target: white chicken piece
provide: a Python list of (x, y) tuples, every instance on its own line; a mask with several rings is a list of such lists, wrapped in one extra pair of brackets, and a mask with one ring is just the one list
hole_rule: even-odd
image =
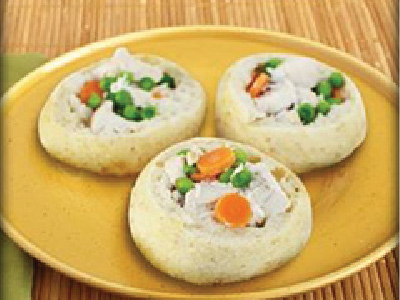
[(270, 68), (267, 70), (271, 75), (271, 81), (276, 82), (283, 82), (285, 79), (285, 73), (281, 68), (277, 68), (273, 69), (274, 68)]
[(184, 165), (184, 161), (182, 157), (180, 156), (174, 156), (166, 160), (165, 165), (165, 170), (168, 176), (171, 185), (175, 184), (176, 179), (186, 176), (183, 170)]
[(139, 80), (144, 77), (150, 77), (156, 82), (160, 81), (163, 75), (163, 71), (159, 67), (153, 66), (149, 63), (145, 63), (134, 57), (130, 54), (126, 48), (120, 48), (116, 50), (116, 51), (112, 59), (119, 65), (119, 70), (129, 70), (133, 73), (135, 80)]
[(115, 76), (118, 72), (125, 71), (129, 71), (133, 73), (135, 79), (138, 80), (144, 77), (148, 77), (152, 78), (156, 83), (161, 79), (163, 75), (163, 71), (157, 67), (143, 62), (136, 58), (131, 55), (126, 48), (118, 48), (115, 52), (113, 57), (109, 61), (105, 62), (100, 66), (96, 68), (93, 72), (96, 77), (101, 78), (105, 76)]
[(109, 134), (127, 131), (134, 127), (135, 123), (126, 120), (113, 112), (113, 105), (112, 101), (104, 101), (100, 107), (95, 111), (92, 117), (90, 127), (91, 131), (95, 134), (99, 134), (100, 132)]
[(249, 169), (254, 174), (252, 183), (246, 195), (253, 202), (257, 202), (260, 206), (264, 212), (266, 217), (273, 215), (285, 212), (287, 208), (290, 204), (289, 200), (279, 184), (263, 162), (254, 164), (248, 163), (246, 165)]
[(110, 91), (111, 93), (115, 93), (121, 90), (128, 90), (130, 87), (130, 85), (126, 77), (124, 76), (120, 77), (115, 82), (111, 83), (110, 87)]
[(238, 190), (230, 185), (225, 184), (221, 183), (214, 181), (216, 182), (202, 182), (196, 183), (194, 188), (188, 192), (185, 196), (185, 209), (192, 211), (196, 211), (203, 206), (215, 202), (219, 198), (224, 195), (228, 193), (234, 193)]
[(301, 87), (296, 89), (297, 99), (298, 97), (298, 102), (303, 103), (309, 103), (312, 105), (316, 105), (319, 101), (320, 100), (318, 96), (308, 88), (301, 88)]
[(87, 119), (90, 117), (92, 110), (84, 104), (81, 101), (76, 95), (72, 94), (68, 100), (68, 103), (71, 108), (72, 108), (73, 112), (77, 115), (79, 119)]
[(196, 163), (198, 163), (197, 162), (202, 154), (203, 154), (203, 152), (199, 147), (195, 146), (194, 146), (190, 148), (190, 149), (186, 154), (186, 160), (188, 165), (192, 165)]
[(271, 189), (272, 192), (269, 198), (269, 201), (267, 201), (265, 206), (264, 207), (267, 214), (272, 215), (273, 215), (285, 212), (290, 202), (286, 195), (283, 191), (281, 187), (278, 183), (273, 175), (269, 172), (266, 172), (262, 174), (262, 175)]
[[(282, 69), (285, 73), (287, 78), (297, 87), (302, 87), (310, 89), (316, 85), (316, 83), (326, 78), (326, 70), (320, 65), (316, 62), (304, 57), (294, 57), (288, 59), (276, 69)], [(301, 74), (301, 76), (298, 75)]]
[(289, 80), (285, 79), (285, 80), (270, 85), (270, 91), (268, 91), (264, 94), (254, 99), (254, 103), (257, 109), (265, 113), (275, 113), (280, 111), (290, 106), (292, 102), (296, 102), (296, 92), (294, 86)]
[(257, 202), (250, 199), (249, 200), (250, 204), (252, 213), (250, 223), (252, 226), (256, 225), (256, 223), (261, 222), (265, 217), (266, 219), (266, 215), (264, 211)]

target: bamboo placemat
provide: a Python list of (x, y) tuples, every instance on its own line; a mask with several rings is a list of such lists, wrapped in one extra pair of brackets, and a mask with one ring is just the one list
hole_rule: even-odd
[[(398, 1), (393, 0), (217, 0), (42, 0), (4, 0), (0, 2), (2, 26), (0, 48), (1, 52), (23, 53), (28, 52), (42, 52), (50, 58), (85, 44), (123, 33), (159, 27), (204, 24), (214, 24), (255, 27), (284, 32), (318, 41), (346, 52), (370, 64), (397, 82), (398, 76)], [(358, 273), (339, 282), (289, 299), (398, 299), (398, 248), (384, 258)], [(33, 300), (68, 300), (105, 299), (110, 300), (129, 299), (101, 291), (77, 282), (36, 261), (35, 279), (33, 293)]]

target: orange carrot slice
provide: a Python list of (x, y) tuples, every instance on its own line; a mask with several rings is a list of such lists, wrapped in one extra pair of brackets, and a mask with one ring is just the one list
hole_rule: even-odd
[(220, 222), (225, 223), (233, 227), (245, 227), (251, 219), (251, 207), (249, 201), (244, 197), (237, 193), (228, 193), (218, 199), (215, 209), (215, 218)]
[(246, 86), (246, 92), (250, 92), (250, 90), (252, 86), (254, 83), (254, 82), (257, 78), (259, 74), (258, 72), (252, 71), (251, 76), (251, 80)]
[(265, 73), (260, 73), (258, 77), (255, 80), (253, 84), (250, 89), (250, 94), (252, 98), (254, 98), (260, 95), (262, 90), (265, 88), (269, 81), (269, 76)]
[(211, 175), (216, 175), (223, 172), (227, 168), (231, 167), (235, 161), (235, 157), (234, 153), (230, 148), (226, 147), (221, 147), (214, 150), (204, 154), (200, 157), (197, 163), (197, 167), (202, 175), (210, 176)]
[(92, 93), (95, 93), (99, 95), (100, 96), (102, 96), (102, 91), (100, 87), (100, 82), (97, 80), (93, 80), (85, 83), (83, 87), (81, 88), (80, 95), (79, 94), (82, 103), (87, 103)]

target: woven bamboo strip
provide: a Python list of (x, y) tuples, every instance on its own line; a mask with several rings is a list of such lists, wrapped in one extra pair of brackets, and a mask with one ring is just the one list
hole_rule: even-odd
[(398, 279), (399, 277), (398, 268), (397, 270), (398, 265), (395, 260), (393, 253), (393, 251), (386, 256), (386, 259), (388, 263), (389, 272), (389, 276), (391, 281), (392, 287), (395, 294), (395, 299), (398, 299), (399, 297), (399, 283)]
[(318, 300), (324, 300), (322, 288), (320, 289), (315, 290), (315, 299)]
[(360, 272), (360, 274), (362, 283), (365, 297), (365, 299), (370, 300), (374, 299), (373, 298), (373, 295), (372, 290), (370, 278), (368, 271), (365, 269)]
[(370, 276), (372, 285), (372, 289), (374, 294), (374, 299), (384, 299), (383, 296), (383, 294), (381, 286), (377, 269), (376, 264), (372, 264), (369, 268)]
[(377, 263), (379, 272), (379, 279), (380, 279), (384, 294), (385, 299), (390, 300), (394, 300), (394, 296), (389, 275), (390, 275), (387, 268), (386, 260), (382, 259)]
[(50, 292), (49, 297), (50, 300), (57, 300), (60, 293), (61, 279), (61, 274), (57, 272), (51, 272), (51, 273)]
[[(42, 268), (41, 264), (38, 262), (36, 262), (35, 265), (34, 278), (34, 282), (32, 292), (32, 298), (35, 299), (40, 299), (40, 292), (41, 284), (40, 280), (41, 276)], [(46, 284), (45, 282), (44, 284)]]
[(311, 292), (306, 294), (305, 295), (305, 299), (308, 300), (314, 300), (315, 298), (313, 293)]
[(334, 292), (334, 297), (335, 295), (334, 299), (339, 300), (345, 300), (344, 295), (342, 287), (341, 282), (336, 282), (333, 284)]

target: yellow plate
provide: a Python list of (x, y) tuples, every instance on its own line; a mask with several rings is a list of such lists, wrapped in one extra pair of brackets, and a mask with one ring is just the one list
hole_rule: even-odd
[[(33, 72), (13, 87), (8, 94), (2, 113), (5, 121), (4, 150), (4, 165), (3, 226), (8, 234), (29, 253), (51, 266), (82, 281), (110, 290), (130, 295), (148, 295), (177, 298), (202, 297), (277, 297), (312, 289), (347, 276), (381, 257), (396, 245), (397, 219), (397, 101), (395, 84), (370, 67), (345, 54), (319, 44), (279, 33), (243, 28), (215, 27), (182, 27), (128, 34), (90, 45), (61, 56)], [(51, 91), (60, 80), (69, 73), (110, 55), (118, 46), (125, 46), (134, 52), (153, 53), (175, 61), (192, 73), (206, 87), (208, 99), (208, 113), (202, 132), (202, 136), (214, 136), (213, 101), (218, 80), (226, 68), (237, 59), (256, 52), (290, 52), (314, 57), (338, 68), (349, 74), (361, 91), (367, 109), (368, 131), (366, 141), (353, 155), (338, 165), (301, 176), (311, 196), (314, 215), (314, 227), (310, 241), (298, 257), (277, 271), (240, 283), (200, 287), (171, 278), (152, 267), (141, 255), (130, 238), (127, 221), (128, 196), (134, 178), (101, 177), (69, 167), (49, 157), (38, 142), (37, 119), (42, 106)]]

